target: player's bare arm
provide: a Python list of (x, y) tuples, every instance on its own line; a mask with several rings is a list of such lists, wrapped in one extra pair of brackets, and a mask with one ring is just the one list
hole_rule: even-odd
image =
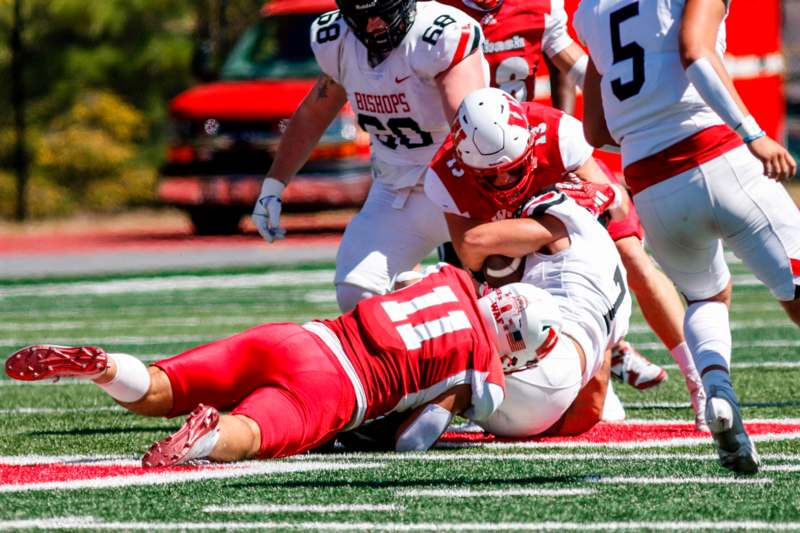
[(427, 404), (419, 407), (408, 417), (398, 429), (396, 436), (396, 451), (424, 451), (430, 448), (447, 428), (455, 415), (464, 413), (470, 405), (471, 391), (469, 384), (461, 384), (449, 390)]
[(552, 106), (569, 114), (575, 114), (576, 94), (576, 86), (569, 78), (566, 73), (558, 69), (548, 55), (542, 56), (548, 68), (551, 91)]
[(287, 231), (280, 226), (281, 196), (287, 184), (302, 167), (308, 159), (312, 150), (324, 132), (346, 101), (346, 90), (329, 76), (322, 74), (315, 85), (306, 96), (291, 119), (281, 140), (273, 162), (262, 184), (261, 192), (254, 208), (252, 219), (260, 235), (268, 242), (283, 239)]
[(314, 86), (304, 99), (290, 120), (282, 137), (274, 160), (267, 175), (286, 184), (300, 169), (305, 163), (324, 132), (333, 120), (346, 101), (347, 97), (345, 90), (328, 75), (322, 73)]
[(511, 257), (524, 257), (547, 246), (551, 248), (550, 253), (569, 247), (569, 239), (567, 231), (563, 223), (556, 218), (548, 215), (544, 215), (536, 218), (509, 219), (482, 224), (471, 229), (465, 233), (462, 247), (463, 253), (462, 260), (467, 268), (474, 271), (480, 271), (486, 257), (496, 254)]
[(487, 81), (484, 77), (482, 52), (478, 50), (467, 57), (449, 69), (441, 73), (435, 78), (439, 88), (447, 120), (452, 120), (455, 116), (458, 108), (466, 96), (476, 90), (487, 86)]
[(467, 231), (481, 224), (481, 222), (476, 220), (448, 213), (445, 213), (445, 219), (447, 223), (450, 237), (457, 255), (463, 262), (463, 255), (464, 237)]
[(598, 148), (607, 145), (616, 146), (617, 142), (613, 138), (610, 133), (607, 126), (603, 108), (600, 84), (602, 77), (597, 70), (590, 58), (587, 67), (583, 93), (584, 99), (584, 108), (583, 125), (585, 138), (591, 145)]
[(765, 173), (768, 177), (778, 180), (790, 179), (797, 172), (797, 164), (788, 151), (766, 135), (752, 116), (741, 99), (716, 49), (716, 36), (726, 14), (726, 3), (722, 0), (687, 0), (680, 28), (679, 38), (681, 61), (689, 79), (709, 106), (730, 126), (741, 135), (753, 155), (763, 163)]

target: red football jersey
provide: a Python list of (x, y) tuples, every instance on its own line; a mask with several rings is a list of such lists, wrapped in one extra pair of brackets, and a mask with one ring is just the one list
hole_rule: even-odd
[(488, 13), (478, 8), (468, 0), (441, 0), (441, 2), (461, 9), (480, 22), (485, 38), (483, 50), (490, 67), (491, 85), (505, 90), (521, 101), (533, 101), (535, 93), (535, 81), (543, 53), (551, 56), (561, 51), (573, 42), (566, 29), (567, 17), (562, 0), (505, 0), (499, 9)]
[(363, 300), (350, 312), (334, 320), (322, 321), (341, 341), (345, 353), (355, 369), (366, 396), (365, 421), (395, 411), (405, 411), (425, 404), (458, 384), (472, 384), (472, 414), (481, 419), (492, 412), (502, 403), (504, 382), (501, 362), (489, 331), (480, 315), (472, 283), (468, 275), (462, 270), (443, 264), (416, 284), (392, 293)]
[[(565, 175), (577, 169), (591, 157), (593, 149), (584, 139), (581, 123), (573, 117), (551, 107), (535, 103), (527, 102), (522, 105), (535, 136), (534, 149), (537, 162), (535, 177), (530, 187), (530, 192), (521, 203), (538, 191), (563, 180)], [(497, 207), (485, 190), (476, 182), (474, 177), (461, 169), (456, 158), (451, 134), (447, 139), (434, 158), (425, 178), (425, 191), (429, 198), (446, 212), (481, 221), (499, 220), (511, 217), (513, 213)]]

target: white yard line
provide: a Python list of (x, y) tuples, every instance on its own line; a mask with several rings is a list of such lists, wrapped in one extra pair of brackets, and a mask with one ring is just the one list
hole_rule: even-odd
[[(763, 339), (765, 340), (742, 341), (733, 341), (733, 349), (738, 350), (753, 348), (783, 348), (800, 347), (800, 339)], [(665, 346), (659, 342), (633, 342), (634, 346), (638, 349), (643, 350), (666, 350)], [(747, 365), (749, 364), (753, 365), (762, 363), (738, 363)], [(784, 362), (776, 362), (780, 364)], [(797, 364), (796, 362), (789, 364)], [(734, 362), (734, 365), (738, 364)]]
[(758, 485), (771, 484), (773, 480), (769, 478), (713, 477), (684, 477), (680, 476), (660, 477), (640, 477), (618, 476), (602, 477), (604, 476), (587, 476), (583, 480), (590, 483), (613, 484), (660, 485), (668, 485), (677, 484), (681, 485), (694, 484), (705, 484), (724, 485), (728, 484), (741, 485)]
[(383, 467), (383, 463), (371, 463), (347, 464), (331, 462), (314, 462), (310, 463), (255, 461), (189, 471), (168, 471), (136, 475), (121, 475), (82, 480), (0, 485), (0, 493), (38, 491), (113, 488), (135, 486), (168, 484), (182, 482), (232, 478), (247, 476), (256, 476), (325, 470), (330, 471), (377, 468)]
[(580, 531), (599, 530), (608, 531), (631, 530), (676, 531), (704, 531), (708, 530), (737, 531), (748, 530), (791, 531), (800, 529), (800, 522), (733, 521), (605, 522), (463, 522), (401, 523), (379, 522), (333, 522), (307, 521), (301, 522), (273, 521), (179, 522), (105, 522), (89, 516), (0, 521), (0, 529), (13, 529), (132, 530), (303, 530), (330, 531), (466, 531)]
[(800, 464), (781, 464), (779, 465), (762, 465), (760, 468), (761, 471), (770, 472), (800, 472)]
[(0, 288), (0, 299), (11, 297), (44, 297), (78, 295), (102, 295), (172, 291), (188, 291), (212, 288), (229, 289), (243, 289), (274, 286), (272, 287), (302, 286), (313, 284), (333, 283), (334, 270), (313, 270), (303, 271), (291, 270), (257, 274), (241, 274), (198, 276), (193, 275), (122, 279), (94, 282), (48, 283)]
[[(773, 320), (753, 319), (755, 320), (735, 320), (730, 322), (730, 326), (732, 331), (741, 330), (768, 330), (773, 331), (776, 329), (793, 329), (797, 326), (787, 318), (786, 319), (785, 315)], [(649, 333), (653, 331), (648, 324), (644, 323), (636, 323), (629, 326), (628, 333)], [(734, 341), (733, 346), (737, 348), (740, 344)]]
[[(718, 461), (718, 455), (714, 453), (702, 454), (670, 453), (641, 453), (621, 454), (590, 452), (581, 453), (545, 452), (513, 453), (500, 454), (494, 453), (450, 453), (422, 452), (420, 453), (382, 453), (378, 454), (368, 453), (347, 453), (339, 455), (321, 454), (310, 454), (293, 458), (296, 461), (340, 460), (345, 462), (354, 460), (401, 461), (430, 461), (434, 462), (459, 461), (529, 461), (533, 462), (544, 461), (699, 461)], [(800, 462), (800, 454), (760, 454), (761, 459), (765, 461), (793, 461)]]
[(396, 512), (405, 510), (405, 506), (394, 504), (328, 504), (310, 505), (293, 504), (281, 505), (277, 504), (271, 505), (246, 504), (242, 505), (232, 505), (220, 506), (214, 505), (205, 507), (202, 511), (208, 513), (262, 513), (266, 514), (283, 513), (325, 513), (348, 512)]
[(95, 407), (67, 408), (33, 407), (21, 407), (4, 409), (0, 409), (0, 415), (19, 414), (62, 414), (81, 413), (104, 412), (123, 412), (126, 410), (120, 406), (99, 406)]
[(517, 496), (540, 497), (554, 497), (591, 495), (598, 491), (591, 489), (508, 489), (486, 490), (454, 489), (405, 489), (396, 491), (395, 495), (398, 497), (431, 497), (435, 498), (496, 497), (513, 497)]

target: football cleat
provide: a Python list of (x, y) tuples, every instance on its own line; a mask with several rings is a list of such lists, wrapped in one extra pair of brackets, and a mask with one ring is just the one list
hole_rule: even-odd
[(213, 407), (200, 404), (190, 413), (182, 427), (170, 436), (154, 444), (142, 458), (142, 467), (167, 467), (183, 464), (192, 460), (206, 457), (213, 446), (208, 445), (208, 438), (214, 438), (213, 434), (218, 432), (220, 417), (219, 412)]
[(27, 347), (14, 353), (6, 360), (5, 369), (8, 376), (16, 380), (31, 381), (45, 380), (50, 378), (75, 377), (96, 378), (108, 367), (108, 358), (106, 353), (103, 349), (91, 346), (71, 347), (52, 345), (37, 345)]
[(710, 391), (706, 406), (706, 419), (722, 466), (737, 473), (746, 474), (756, 474), (761, 463), (755, 447), (748, 436), (744, 427), (735, 395), (732, 389), (713, 386)]
[(644, 390), (654, 387), (667, 380), (668, 377), (666, 371), (646, 358), (625, 341), (621, 341), (612, 348), (611, 369), (611, 376), (639, 390)]
[(605, 422), (623, 422), (626, 417), (625, 409), (621, 401), (615, 392), (612, 383), (609, 381), (601, 415), (601, 420)]

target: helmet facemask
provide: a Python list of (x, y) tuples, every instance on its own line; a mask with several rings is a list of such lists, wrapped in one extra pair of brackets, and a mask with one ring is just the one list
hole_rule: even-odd
[[(345, 21), (356, 36), (368, 50), (370, 58), (370, 65), (375, 66), (385, 59), (403, 40), (414, 22), (416, 11), (416, 0), (337, 0), (337, 4)], [(375, 25), (376, 19), (383, 21), (384, 28), (376, 30)]]

